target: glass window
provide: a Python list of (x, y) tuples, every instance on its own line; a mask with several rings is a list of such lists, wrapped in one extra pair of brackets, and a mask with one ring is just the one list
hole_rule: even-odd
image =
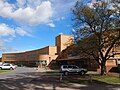
[(47, 55), (49, 53), (47, 52), (41, 52), (38, 54), (43, 55)]
[(73, 66), (73, 69), (78, 69), (78, 67), (77, 66)]
[(68, 66), (68, 68), (72, 68), (72, 66)]
[(67, 68), (67, 66), (63, 66), (63, 68)]
[(120, 64), (120, 59), (118, 59), (118, 64)]
[(8, 64), (4, 64), (4, 66), (10, 66), (10, 64), (6, 63)]

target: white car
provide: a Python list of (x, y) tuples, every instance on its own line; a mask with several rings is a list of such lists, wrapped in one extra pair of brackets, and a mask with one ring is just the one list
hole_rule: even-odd
[(64, 74), (64, 75), (68, 75), (70, 73), (77, 73), (81, 75), (85, 75), (83, 74), (87, 73), (87, 69), (81, 68), (77, 67), (79, 66), (73, 65), (62, 65), (60, 69), (60, 72)]
[(2, 63), (4, 64), (0, 65), (0, 69), (8, 69), (13, 70), (17, 68), (17, 65), (16, 65), (9, 63)]

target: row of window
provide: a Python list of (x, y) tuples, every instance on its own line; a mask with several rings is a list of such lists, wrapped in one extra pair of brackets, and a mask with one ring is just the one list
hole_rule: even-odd
[[(21, 56), (7, 56), (4, 58), (9, 59), (16, 59), (29, 58), (34, 58), (38, 56), (38, 54), (30, 54), (31, 55)], [(45, 52), (41, 52), (40, 54), (39, 52), (39, 55), (47, 55), (49, 53)]]

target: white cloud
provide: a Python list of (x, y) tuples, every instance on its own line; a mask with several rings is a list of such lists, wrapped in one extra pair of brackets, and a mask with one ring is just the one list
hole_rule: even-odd
[(26, 4), (26, 0), (15, 0), (17, 1), (17, 5), (20, 7), (22, 7)]
[(72, 32), (76, 32), (76, 30), (74, 29), (72, 29)]
[(47, 25), (53, 28), (55, 27), (55, 24), (54, 23), (50, 23)]
[(18, 27), (15, 31), (17, 31), (15, 32), (21, 36), (33, 36), (24, 30)]
[(64, 20), (65, 18), (66, 17), (61, 17), (61, 20)]
[(19, 27), (15, 28), (12, 28), (7, 25), (8, 24), (3, 23), (1, 24), (0, 25), (0, 51), (6, 51), (13, 50), (13, 49), (9, 47), (4, 45), (6, 42), (10, 42), (14, 40), (13, 39), (16, 37), (17, 34), (21, 36), (28, 36), (33, 37), (33, 35), (32, 35), (26, 31)]
[(16, 51), (16, 49), (3, 45), (1, 46), (0, 47), (0, 51), (5, 52)]
[(72, 11), (69, 9), (73, 8), (73, 4), (74, 5), (76, 1), (74, 0), (66, 1), (68, 0), (16, 0), (16, 3), (12, 3), (12, 4), (7, 2), (7, 0), (0, 0), (0, 16), (6, 18), (11, 18), (15, 20), (23, 23), (23, 22), (28, 24), (31, 25), (46, 24), (56, 19), (56, 18), (60, 18), (61, 17), (60, 21), (61, 20), (63, 20), (65, 15), (70, 12)]
[(34, 7), (38, 6), (44, 1), (49, 1), (47, 0), (24, 0), (27, 2), (27, 6)]
[(4, 51), (2, 52), (7, 51), (8, 51), (12, 49), (12, 48), (9, 47), (5, 45), (5, 42), (10, 42), (14, 39), (12, 38), (11, 37), (6, 39), (0, 38), (0, 51)]
[[(28, 5), (25, 6), (27, 7), (18, 7), (20, 8), (15, 7), (15, 5), (7, 3), (7, 2), (0, 1), (0, 16), (8, 18), (13, 18), (13, 19), (18, 21), (23, 22), (34, 25), (34, 24), (38, 24), (45, 23), (50, 21), (50, 17), (52, 17), (53, 12), (52, 8), (51, 3), (50, 1), (43, 1), (42, 3), (35, 7), (34, 8)], [(26, 3), (25, 0), (17, 0), (18, 4), (22, 6)]]
[(64, 15), (63, 17), (57, 18), (56, 21), (64, 20), (65, 19)]
[(9, 26), (3, 23), (1, 24), (0, 25), (0, 36), (10, 36), (8, 35), (13, 36), (15, 36), (15, 30), (9, 27), (7, 27)]
[(33, 36), (21, 28), (20, 27), (14, 28), (9, 27), (9, 26), (4, 23), (3, 23), (1, 24), (0, 25), (0, 34), (1, 38), (3, 36), (10, 36), (15, 37), (17, 33), (18, 34), (21, 36)]
[(58, 34), (60, 35), (64, 33), (62, 33), (62, 32)]
[(52, 3), (54, 6), (54, 17), (56, 18), (57, 16), (57, 18), (66, 16), (73, 11), (71, 11), (71, 10), (74, 6), (76, 2), (76, 0), (50, 0), (54, 3)]
[(14, 39), (11, 37), (6, 39), (1, 39), (0, 42), (4, 44), (4, 42), (10, 42)]
[(0, 38), (0, 48), (4, 46), (3, 43), (3, 42)]

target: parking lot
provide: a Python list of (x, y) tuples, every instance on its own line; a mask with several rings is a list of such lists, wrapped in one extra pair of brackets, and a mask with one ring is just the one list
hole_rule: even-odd
[[(25, 67), (18, 67), (18, 68), (12, 71), (13, 72), (9, 72), (1, 74), (0, 75), (0, 89), (7, 90), (120, 90), (120, 85), (118, 84), (107, 84), (103, 83), (95, 84), (97, 83), (82, 84), (72, 83), (60, 81), (60, 77), (59, 74), (57, 75), (46, 73), (44, 68), (38, 68), (40, 69)], [(74, 76), (73, 74), (73, 76), (63, 77), (63, 80), (68, 79), (74, 80), (78, 79), (83, 80), (81, 79), (85, 77)]]
[(12, 72), (3, 73), (5, 74), (0, 74), (0, 79), (14, 78), (19, 78), (16, 76), (23, 76), (24, 74), (24, 78), (25, 76), (26, 78), (25, 73), (29, 73), (36, 72), (35, 68), (23, 67), (17, 67), (16, 69), (11, 71)]

